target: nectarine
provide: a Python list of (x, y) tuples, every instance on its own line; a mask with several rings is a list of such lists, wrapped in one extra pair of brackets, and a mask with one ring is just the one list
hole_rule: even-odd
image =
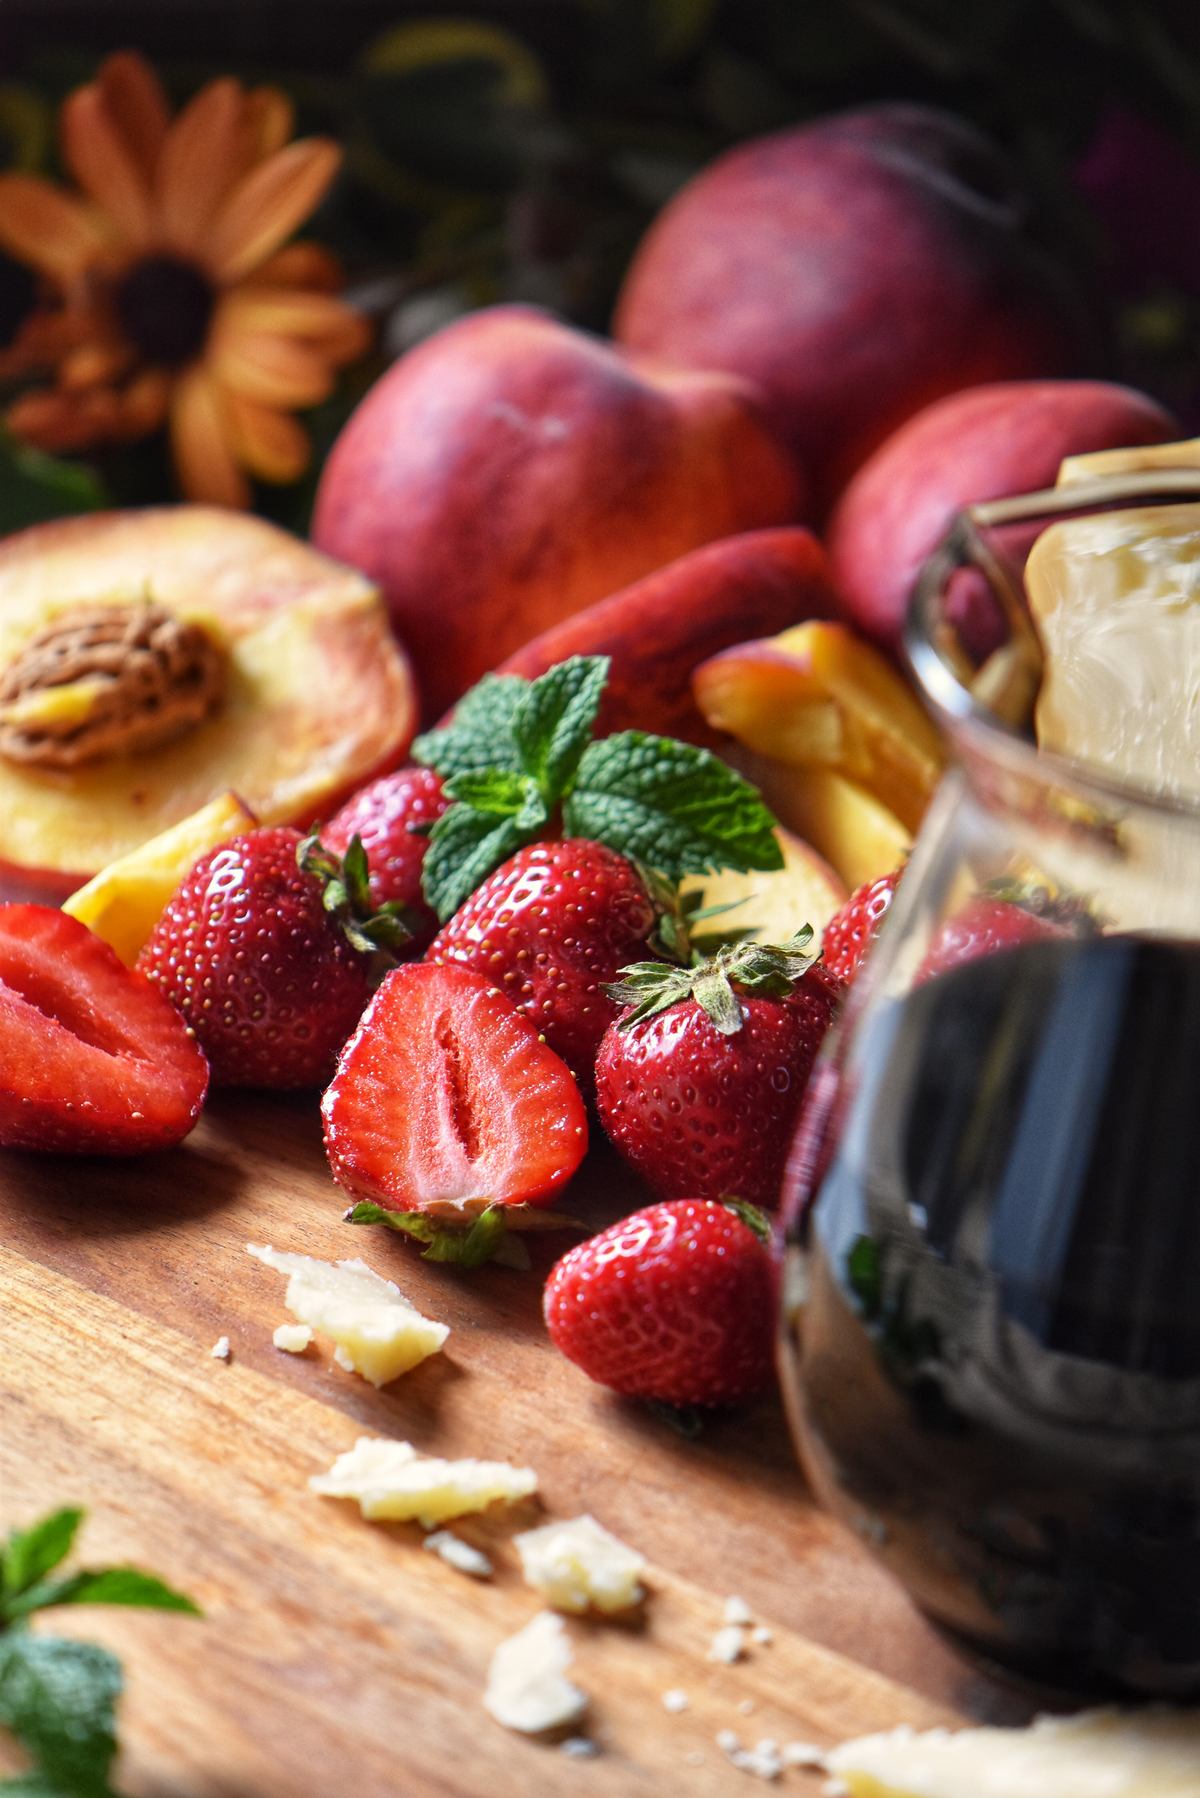
[(967, 505), (1053, 486), (1063, 458), (1116, 445), (1160, 444), (1174, 433), (1173, 420), (1154, 400), (1128, 387), (1094, 381), (1017, 381), (983, 385), (941, 399), (904, 423), (857, 472), (838, 501), (827, 531), (831, 562), (847, 618), (889, 648), (896, 646), (917, 574), (959, 510)]
[(637, 252), (618, 302), (614, 333), (624, 345), (697, 368), (724, 369), (755, 382), (765, 395), (772, 417), (827, 502), (863, 458), (908, 416), (945, 393), (993, 379), (1077, 373), (1087, 324), (1053, 264), (1025, 234), (1027, 206), (1011, 166), (995, 144), (953, 115), (906, 104), (883, 104), (841, 114), (737, 146), (694, 179), (662, 212)]
[(677, 371), (634, 358), (531, 307), (505, 304), (459, 320), (402, 357), (366, 396), (336, 442), (321, 477), (314, 519), (314, 542), (377, 580), (386, 595), (395, 629), (416, 664), (424, 718), (435, 719), (478, 678), (535, 635), (702, 544), (744, 530), (788, 522), (800, 516), (803, 496), (795, 464), (764, 423), (751, 387), (730, 375)]
[[(824, 927), (848, 897), (848, 889), (830, 865), (810, 845), (781, 827), (776, 833), (784, 865), (777, 870), (748, 872), (727, 869), (711, 875), (689, 877), (681, 884), (682, 895), (701, 890), (706, 906), (728, 906), (734, 908), (711, 920), (708, 929), (746, 930), (754, 941), (777, 944), (788, 942), (806, 923), (813, 928), (815, 944), (819, 944)], [(701, 937), (707, 925), (702, 921), (695, 929)]]

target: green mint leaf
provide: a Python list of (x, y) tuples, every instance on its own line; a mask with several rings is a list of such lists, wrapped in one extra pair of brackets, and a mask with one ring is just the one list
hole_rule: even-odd
[(61, 1782), (38, 1770), (34, 1769), (10, 1778), (0, 1779), (0, 1798), (76, 1798), (76, 1791), (65, 1786)]
[(439, 817), (429, 838), (422, 870), (422, 886), (425, 898), (442, 923), (449, 919), (492, 871), (537, 833), (521, 824), (520, 819), (481, 812), (457, 803)]
[(0, 1636), (0, 1724), (10, 1729), (37, 1763), (39, 1772), (78, 1798), (102, 1798), (109, 1793), (108, 1776), (116, 1751), (115, 1706), (122, 1684), (120, 1665), (114, 1656), (96, 1645), (31, 1634), (21, 1629)]
[(0, 1611), (7, 1610), (2, 1601), (24, 1592), (39, 1582), (69, 1554), (83, 1516), (82, 1509), (69, 1508), (51, 1513), (23, 1531), (12, 1531), (0, 1552)]
[(531, 819), (535, 817), (538, 823), (544, 823), (548, 816), (537, 783), (527, 776), (508, 770), (491, 769), (466, 772), (451, 779), (444, 788), (448, 797), (477, 811), (497, 816)]
[(189, 1598), (171, 1588), (157, 1577), (135, 1568), (119, 1566), (95, 1571), (83, 1571), (58, 1581), (45, 1581), (27, 1590), (7, 1607), (6, 1615), (10, 1621), (36, 1610), (65, 1605), (113, 1605), (172, 1611), (200, 1616), (199, 1607)]
[(513, 716), (530, 683), (517, 675), (487, 675), (459, 701), (450, 724), (418, 736), (412, 746), (412, 759), (435, 769), (444, 778), (479, 768), (500, 768), (519, 772), (523, 762), (513, 736)]
[(755, 788), (710, 752), (666, 738), (629, 730), (589, 744), (581, 759), (574, 788), (564, 807), (565, 833), (593, 838), (676, 879), (728, 867), (741, 870), (781, 868), (782, 858), (774, 832), (775, 822)]
[(611, 661), (606, 656), (576, 656), (559, 663), (529, 685), (515, 708), (511, 730), (526, 773), (537, 782), (547, 806), (551, 809), (569, 788), (591, 736)]

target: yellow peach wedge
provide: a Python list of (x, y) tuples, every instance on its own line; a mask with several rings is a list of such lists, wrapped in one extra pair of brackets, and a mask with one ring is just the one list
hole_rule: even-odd
[(806, 924), (811, 925), (817, 943), (827, 922), (844, 903), (848, 895), (846, 885), (829, 865), (810, 845), (783, 828), (776, 832), (784, 866), (774, 871), (741, 872), (727, 869), (712, 875), (688, 877), (680, 889), (684, 896), (697, 889), (703, 892), (705, 905), (734, 908), (713, 919), (710, 928), (746, 930), (754, 940), (770, 943), (784, 943)]
[(735, 646), (699, 666), (692, 680), (697, 702), (708, 723), (760, 754), (803, 769), (832, 771), (868, 790), (911, 831), (917, 827), (944, 765), (939, 736), (902, 677), (877, 650), (840, 623), (813, 621), (793, 627), (778, 636)]
[(99, 872), (65, 901), (62, 908), (110, 944), (126, 965), (132, 966), (171, 896), (198, 859), (231, 838), (254, 828), (258, 820), (234, 793), (226, 793)]
[(829, 769), (805, 769), (736, 747), (727, 758), (762, 791), (765, 801), (785, 829), (801, 839), (828, 864), (850, 891), (898, 867), (911, 850), (913, 833), (869, 791)]

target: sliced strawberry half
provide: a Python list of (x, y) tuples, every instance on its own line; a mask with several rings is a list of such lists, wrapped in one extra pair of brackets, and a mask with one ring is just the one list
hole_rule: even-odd
[(135, 1154), (173, 1146), (187, 1134), (199, 1114), (208, 1086), (208, 1063), (177, 1012), (145, 976), (127, 968), (110, 947), (81, 923), (59, 911), (31, 904), (0, 904), (0, 1146), (65, 1153)]
[(488, 1207), (547, 1204), (576, 1170), (588, 1145), (586, 1113), (574, 1076), (522, 1013), (482, 976), (460, 967), (421, 963), (399, 967), (386, 977), (345, 1048), (322, 1104), (326, 1150), (335, 1178), (354, 1195), (465, 1228)]

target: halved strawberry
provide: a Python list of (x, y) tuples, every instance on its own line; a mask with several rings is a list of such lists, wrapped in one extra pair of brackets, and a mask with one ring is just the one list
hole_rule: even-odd
[(342, 1053), (335, 1076), (322, 1101), (326, 1149), (335, 1178), (354, 1195), (464, 1228), (489, 1207), (547, 1203), (576, 1171), (587, 1146), (586, 1112), (573, 1075), (524, 1015), (484, 977), (460, 967), (423, 963), (401, 966), (386, 977)]
[(187, 1134), (197, 1118), (208, 1087), (208, 1065), (181, 1017), (145, 976), (126, 968), (109, 945), (67, 914), (34, 904), (0, 905), (0, 1144), (12, 1148), (74, 1153), (134, 1154), (173, 1146)]

